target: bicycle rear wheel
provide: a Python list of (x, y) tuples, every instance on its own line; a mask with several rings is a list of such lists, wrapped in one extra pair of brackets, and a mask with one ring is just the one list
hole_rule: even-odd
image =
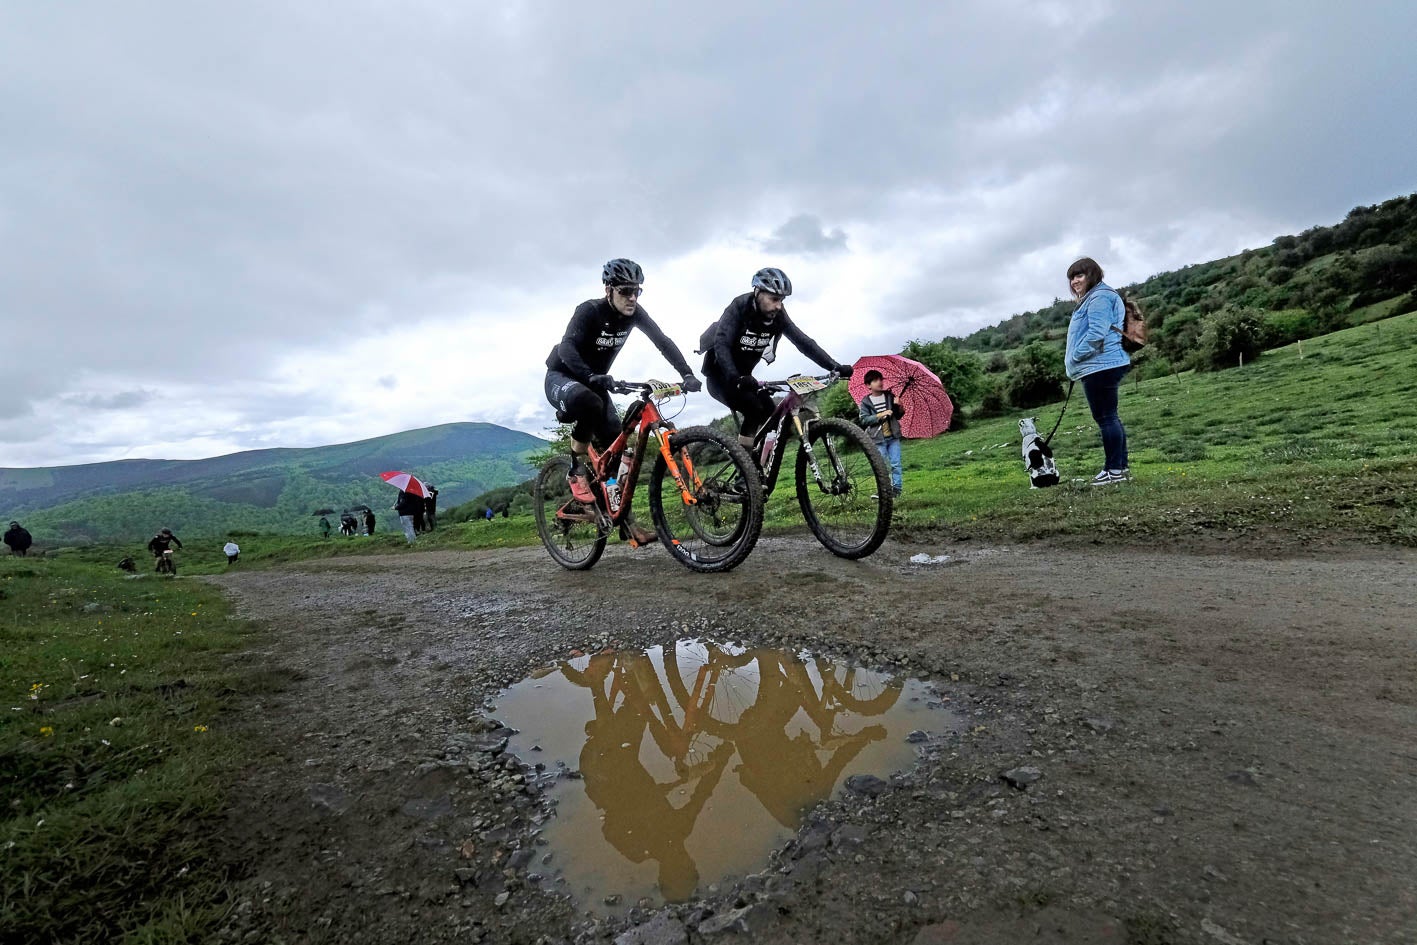
[(762, 487), (755, 464), (744, 448), (736, 440), (708, 427), (692, 427), (663, 434), (670, 436), (671, 453), (690, 494), (686, 500), (661, 454), (651, 473), (649, 498), (651, 513), (661, 541), (675, 559), (692, 570), (702, 572), (723, 572), (739, 565), (751, 552), (761, 532), (763, 512)]
[(538, 532), (548, 552), (557, 563), (570, 570), (585, 570), (591, 568), (603, 554), (607, 536), (598, 523), (595, 509), (573, 499), (567, 479), (571, 466), (570, 458), (556, 455), (542, 467), (535, 484), (533, 503)]
[(888, 535), (893, 501), (889, 468), (872, 441), (859, 427), (843, 419), (830, 418), (813, 421), (807, 436), (823, 480), (819, 485), (810, 474), (807, 450), (800, 445), (796, 465), (796, 480), (799, 502), (808, 526), (820, 542), (832, 553), (847, 559), (861, 559), (876, 551)]

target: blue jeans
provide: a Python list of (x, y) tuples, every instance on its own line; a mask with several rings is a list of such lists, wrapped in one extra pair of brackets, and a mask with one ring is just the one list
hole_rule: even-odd
[(1105, 457), (1104, 470), (1124, 470), (1128, 468), (1128, 455), (1126, 433), (1118, 414), (1118, 393), (1121, 382), (1130, 369), (1130, 364), (1091, 373), (1080, 379), (1093, 419), (1097, 423), (1103, 444)]
[(902, 488), (902, 468), (900, 438), (892, 437), (876, 441), (877, 449), (890, 465), (893, 488), (899, 492)]

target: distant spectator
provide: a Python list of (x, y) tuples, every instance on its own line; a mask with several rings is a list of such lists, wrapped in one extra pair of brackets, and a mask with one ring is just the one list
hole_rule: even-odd
[(364, 509), (364, 522), (366, 533), (371, 536), (374, 535), (376, 519), (372, 509)]
[(347, 511), (341, 513), (340, 520), (340, 533), (345, 536), (352, 537), (356, 534), (357, 526), (357, 522), (353, 515)]
[(904, 409), (896, 403), (892, 392), (884, 389), (883, 376), (880, 371), (872, 369), (867, 371), (863, 378), (869, 391), (860, 402), (859, 422), (871, 438), (882, 455), (890, 465), (894, 496), (899, 496), (902, 490), (901, 429), (899, 421), (904, 415)]
[(416, 519), (421, 517), (423, 506), (423, 497), (414, 494), (406, 491), (400, 491), (394, 509), (400, 520), (408, 543), (413, 544), (416, 539)]
[(240, 549), (238, 545), (234, 541), (230, 541), (225, 544), (223, 550), (227, 557), (229, 565), (235, 563), (239, 559)]
[(333, 527), (327, 517), (321, 516), (319, 523), (319, 527), (323, 538), (327, 540), (330, 535)]
[(510, 514), (510, 504), (503, 506), (501, 513), (503, 518), (508, 518)]
[(430, 486), (424, 500), (424, 518), (425, 530), (432, 532), (436, 527), (436, 512), (437, 498), (439, 491), (436, 487)]
[(1090, 482), (1094, 485), (1116, 484), (1130, 479), (1126, 432), (1118, 414), (1119, 386), (1130, 369), (1130, 357), (1122, 347), (1124, 304), (1119, 294), (1103, 282), (1103, 271), (1093, 259), (1084, 257), (1073, 263), (1067, 271), (1071, 291), (1078, 304), (1073, 313), (1068, 328), (1065, 353), (1065, 367), (1069, 378), (1081, 383), (1094, 420), (1098, 426), (1104, 451), (1104, 467)]
[(3, 534), (3, 541), (9, 547), (11, 555), (25, 557), (33, 542), (31, 534), (16, 521), (10, 521), (8, 530)]
[(489, 506), (485, 508), (484, 520), (491, 521), (495, 515), (494, 510)]

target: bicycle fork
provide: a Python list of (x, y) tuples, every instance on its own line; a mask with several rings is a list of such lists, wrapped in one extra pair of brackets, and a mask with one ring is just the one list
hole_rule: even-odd
[(830, 485), (825, 481), (813, 447), (807, 433), (806, 425), (802, 423), (800, 416), (794, 414), (792, 419), (801, 444), (801, 448), (805, 451), (813, 477), (819, 488), (827, 494), (836, 495), (842, 491), (840, 483), (842, 478), (840, 471), (839, 462), (829, 438), (822, 440), (826, 447), (827, 456), (831, 463), (835, 475)]
[[(680, 490), (682, 500), (687, 507), (698, 503), (695, 493), (702, 485), (702, 481), (694, 471), (692, 461), (686, 452), (683, 456), (683, 471), (673, 456), (671, 442), (672, 430), (664, 430), (655, 432), (659, 442), (660, 452), (673, 479)], [(686, 472), (688, 479), (686, 483)]]

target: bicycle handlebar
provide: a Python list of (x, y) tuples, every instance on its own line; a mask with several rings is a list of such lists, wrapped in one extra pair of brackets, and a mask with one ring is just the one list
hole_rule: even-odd
[[(793, 378), (781, 380), (760, 382), (760, 387), (767, 390), (780, 391), (788, 389)], [(832, 371), (821, 375), (806, 375), (818, 381), (823, 382), (828, 386), (843, 379), (836, 372)]]
[(617, 380), (610, 388), (610, 392), (620, 394), (628, 394), (638, 392), (648, 394), (661, 389), (675, 388), (680, 386), (677, 382), (669, 383), (656, 381), (642, 382), (621, 381)]

